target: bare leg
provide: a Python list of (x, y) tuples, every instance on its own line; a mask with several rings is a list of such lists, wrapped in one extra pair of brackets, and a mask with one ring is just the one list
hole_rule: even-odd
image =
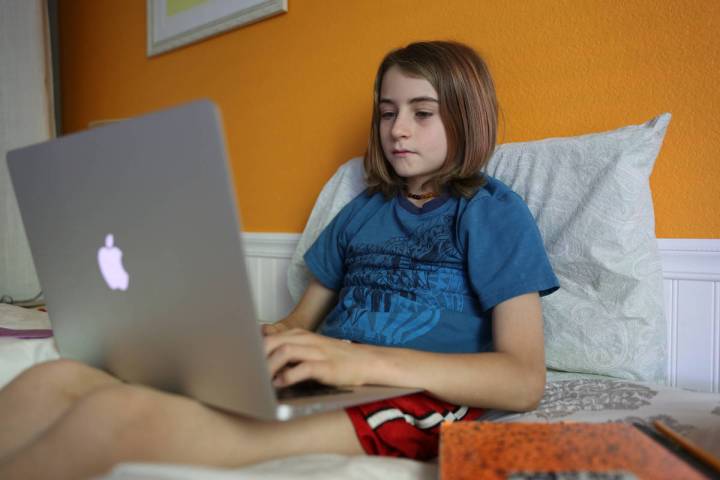
[(81, 363), (69, 360), (58, 360), (39, 364), (23, 372), (0, 391), (0, 453), (0, 461), (16, 450), (28, 444), (39, 434), (60, 418), (76, 401), (96, 389), (121, 383), (117, 379), (106, 373)]
[(234, 467), (275, 458), (308, 453), (363, 454), (351, 423), (345, 412), (339, 411), (286, 422), (263, 422), (235, 416), (209, 408), (190, 399), (138, 386), (121, 385), (97, 390), (80, 401), (34, 442), (0, 465), (0, 479), (84, 478), (107, 472), (113, 465), (122, 461), (162, 462)]

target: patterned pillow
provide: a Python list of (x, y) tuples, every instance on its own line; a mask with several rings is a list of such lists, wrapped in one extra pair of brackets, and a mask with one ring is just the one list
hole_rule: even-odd
[(561, 284), (560, 291), (542, 299), (544, 309), (547, 367), (555, 370), (598, 374), (627, 379), (664, 381), (666, 368), (666, 327), (663, 305), (662, 271), (654, 230), (654, 218), (649, 178), (671, 117), (667, 112), (643, 124), (608, 132), (580, 136), (500, 145), (487, 167), (487, 173), (503, 181), (524, 198), (536, 219), (552, 264)]

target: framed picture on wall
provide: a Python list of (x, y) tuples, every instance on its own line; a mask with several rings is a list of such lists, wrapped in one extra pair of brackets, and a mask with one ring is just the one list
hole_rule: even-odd
[(152, 56), (198, 41), (234, 28), (256, 22), (288, 11), (287, 0), (147, 0), (147, 55)]

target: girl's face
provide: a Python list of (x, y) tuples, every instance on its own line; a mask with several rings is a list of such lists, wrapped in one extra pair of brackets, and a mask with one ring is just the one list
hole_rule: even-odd
[(406, 76), (398, 66), (392, 66), (383, 76), (379, 102), (381, 143), (385, 157), (390, 163), (397, 174), (407, 180), (409, 193), (420, 193), (422, 184), (441, 168), (447, 156), (447, 139), (444, 126), (439, 113), (438, 94), (430, 83), (424, 78)]

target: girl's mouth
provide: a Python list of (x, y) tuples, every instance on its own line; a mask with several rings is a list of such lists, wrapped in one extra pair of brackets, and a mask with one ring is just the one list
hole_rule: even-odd
[(393, 155), (400, 156), (406, 156), (410, 154), (414, 153), (414, 152), (407, 150), (398, 149), (392, 151)]

